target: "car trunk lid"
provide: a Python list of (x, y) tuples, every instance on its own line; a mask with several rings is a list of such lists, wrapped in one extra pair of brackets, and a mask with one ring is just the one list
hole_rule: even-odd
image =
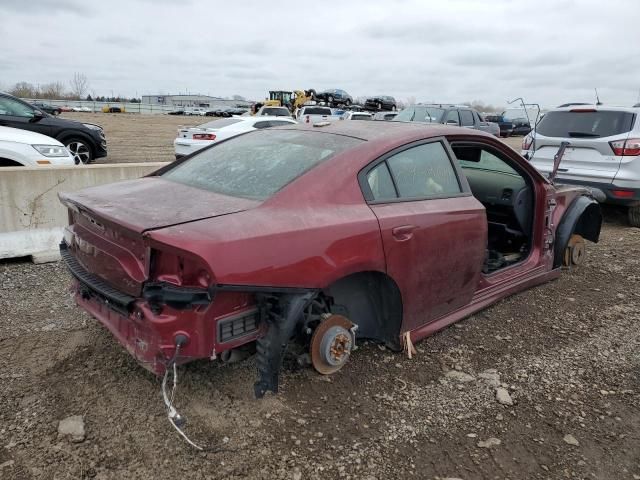
[(153, 177), (145, 178), (89, 188), (78, 192), (60, 194), (60, 199), (70, 210), (70, 225), (65, 233), (65, 241), (74, 256), (87, 271), (120, 290), (134, 296), (140, 295), (143, 282), (147, 279), (148, 271), (149, 252), (144, 237), (145, 232), (161, 228), (234, 213), (249, 209), (259, 205), (258, 201), (228, 196)]
[(530, 162), (540, 171), (547, 173), (552, 170), (554, 157), (563, 141), (571, 143), (566, 149), (556, 177), (570, 180), (612, 182), (620, 166), (621, 157), (615, 155), (610, 142), (627, 139), (632, 128), (635, 116), (629, 112), (600, 110), (593, 108), (583, 108), (566, 111), (549, 112), (536, 128), (535, 139), (535, 151)]

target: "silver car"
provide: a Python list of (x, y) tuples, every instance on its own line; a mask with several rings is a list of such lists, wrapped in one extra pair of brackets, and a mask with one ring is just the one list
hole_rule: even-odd
[(439, 123), (459, 126), (481, 130), (500, 137), (500, 129), (498, 123), (487, 122), (477, 111), (466, 105), (455, 105), (431, 104), (429, 105), (412, 105), (402, 110), (398, 114), (392, 121), (406, 121), (429, 123)]
[(554, 158), (562, 141), (569, 143), (562, 158), (555, 182), (588, 186), (595, 192), (596, 196), (601, 202), (629, 206), (628, 215), (631, 225), (640, 228), (640, 108), (580, 105), (553, 109), (544, 116), (533, 131), (524, 138), (522, 148), (522, 155), (529, 159), (538, 170), (546, 174), (552, 170)]

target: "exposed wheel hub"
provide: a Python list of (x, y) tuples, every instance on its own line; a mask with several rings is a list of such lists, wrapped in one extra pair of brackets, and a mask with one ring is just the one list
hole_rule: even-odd
[(312, 337), (310, 349), (312, 364), (317, 371), (322, 374), (330, 374), (339, 370), (347, 361), (354, 346), (354, 324), (344, 317), (340, 315), (329, 315), (316, 329)]
[(586, 247), (585, 242), (582, 236), (575, 234), (570, 237), (570, 239), (564, 255), (564, 262), (563, 262), (565, 266), (578, 265), (582, 264), (586, 255)]

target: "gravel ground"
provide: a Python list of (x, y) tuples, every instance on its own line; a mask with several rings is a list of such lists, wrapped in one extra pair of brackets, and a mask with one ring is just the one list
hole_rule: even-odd
[(359, 349), (341, 372), (326, 378), (287, 360), (279, 394), (258, 401), (251, 398), (255, 369), (253, 359), (232, 365), (203, 361), (180, 368), (177, 407), (188, 418), (187, 433), (210, 450), (198, 453), (181, 440), (166, 420), (158, 380), (139, 367), (106, 330), (74, 306), (67, 292), (69, 277), (60, 263), (37, 265), (15, 261), (0, 263), (0, 479), (146, 479), (169, 478), (214, 479), (379, 479), (395, 478), (450, 479), (640, 479), (640, 229), (626, 227), (623, 214), (609, 209), (600, 244), (590, 246), (585, 265), (565, 271), (558, 280), (511, 297), (417, 344), (418, 355), (412, 360), (368, 344)]
[[(177, 116), (158, 114), (116, 114), (67, 112), (62, 114), (62, 117), (101, 125), (104, 129), (108, 144), (108, 156), (97, 160), (97, 163), (123, 163), (157, 161), (171, 161), (175, 160), (173, 142), (179, 127), (197, 125), (217, 119), (213, 117)], [(523, 137), (509, 137), (503, 141), (519, 151)]]

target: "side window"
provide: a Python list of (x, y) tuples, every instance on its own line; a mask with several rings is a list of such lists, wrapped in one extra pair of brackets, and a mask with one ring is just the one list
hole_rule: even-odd
[(460, 193), (461, 189), (454, 168), (446, 151), (440, 142), (434, 142), (410, 148), (388, 158), (387, 162), (400, 198), (422, 198), (432, 196), (443, 196)]
[(469, 110), (460, 110), (461, 124), (463, 126), (473, 126), (474, 124), (474, 118), (472, 112)]
[(19, 117), (32, 118), (34, 115), (34, 109), (22, 103), (7, 97), (0, 97), (0, 115), (16, 116)]
[(367, 182), (375, 201), (396, 199), (397, 197), (396, 191), (386, 162), (382, 162), (370, 171), (367, 175)]
[(445, 123), (450, 124), (460, 125), (460, 122), (457, 110), (450, 110), (447, 114), (447, 115), (445, 119)]
[(270, 121), (259, 121), (261, 122), (257, 122), (254, 124), (254, 128), (259, 129), (266, 128), (272, 126)]
[(474, 111), (474, 115), (478, 123), (483, 122), (488, 121), (484, 119), (483, 118), (479, 113)]

